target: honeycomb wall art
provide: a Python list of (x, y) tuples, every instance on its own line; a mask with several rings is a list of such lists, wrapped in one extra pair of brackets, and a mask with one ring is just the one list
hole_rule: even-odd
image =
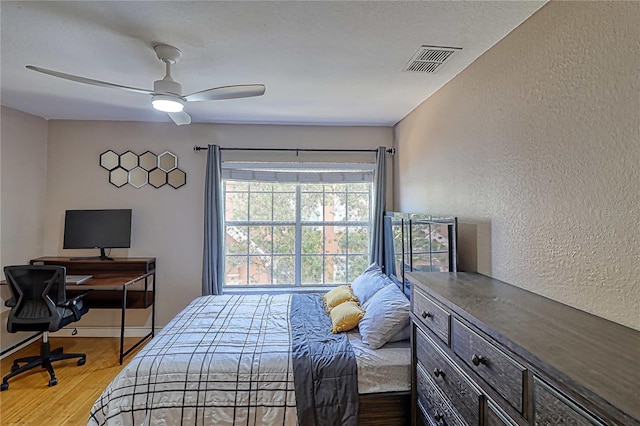
[(159, 188), (167, 185), (177, 189), (186, 184), (186, 173), (178, 167), (178, 157), (169, 150), (157, 155), (151, 151), (147, 151), (139, 155), (129, 150), (120, 154), (108, 149), (100, 155), (100, 166), (109, 172), (109, 182), (119, 188), (128, 184), (136, 188), (140, 188), (147, 185)]

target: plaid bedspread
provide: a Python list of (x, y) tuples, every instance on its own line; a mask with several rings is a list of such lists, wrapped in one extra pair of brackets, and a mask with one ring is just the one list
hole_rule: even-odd
[(148, 344), (140, 351), (109, 385), (95, 403), (91, 411), (88, 425), (252, 425), (297, 425), (297, 417), (291, 354), (290, 305), (291, 294), (275, 295), (238, 295), (206, 296), (197, 298), (180, 313)]

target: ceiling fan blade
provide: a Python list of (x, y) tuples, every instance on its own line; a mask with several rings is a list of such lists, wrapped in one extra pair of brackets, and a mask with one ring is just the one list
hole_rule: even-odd
[(190, 124), (191, 122), (191, 117), (186, 112), (182, 111), (178, 112), (168, 112), (169, 117), (173, 120), (176, 125), (181, 125)]
[(30, 65), (27, 65), (26, 68), (35, 71), (57, 77), (81, 83), (108, 88), (114, 88), (136, 93), (151, 95), (156, 93), (150, 90), (149, 90), (125, 86), (92, 79), (82, 77), (47, 69)]
[(191, 94), (183, 97), (188, 102), (205, 101), (231, 99), (259, 96), (263, 95), (265, 92), (265, 86), (261, 84), (250, 84), (248, 85), (235, 85), (218, 87)]

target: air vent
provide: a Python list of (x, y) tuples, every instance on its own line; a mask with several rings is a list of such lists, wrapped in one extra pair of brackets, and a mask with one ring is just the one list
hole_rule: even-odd
[(448, 59), (457, 51), (461, 50), (461, 48), (440, 47), (434, 46), (421, 46), (406, 65), (403, 71), (419, 72), (424, 73), (433, 73)]

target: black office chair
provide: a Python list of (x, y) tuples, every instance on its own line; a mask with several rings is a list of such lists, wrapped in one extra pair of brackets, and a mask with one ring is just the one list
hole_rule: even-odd
[[(51, 351), (47, 333), (57, 331), (72, 322), (77, 321), (88, 311), (88, 307), (81, 300), (89, 291), (85, 292), (74, 298), (67, 300), (65, 290), (66, 268), (61, 266), (18, 265), (4, 267), (5, 276), (10, 289), (12, 298), (6, 301), (5, 305), (12, 308), (8, 317), (7, 328), (9, 332), (14, 333), (20, 331), (43, 331), (43, 337), (40, 356), (27, 357), (14, 360), (11, 369), (11, 373), (4, 377), (0, 388), (1, 392), (9, 388), (8, 380), (12, 377), (39, 366), (47, 370), (50, 376), (49, 387), (58, 384), (51, 362), (78, 357), (77, 365), (84, 365), (86, 361), (86, 354), (64, 354), (62, 348)], [(27, 364), (20, 367), (20, 363)]]

